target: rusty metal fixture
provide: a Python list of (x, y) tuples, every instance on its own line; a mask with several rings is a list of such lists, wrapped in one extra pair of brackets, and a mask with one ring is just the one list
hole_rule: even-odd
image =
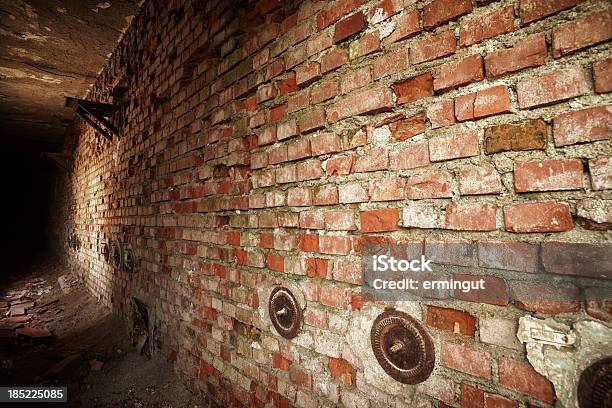
[(272, 323), (279, 334), (285, 338), (290, 339), (296, 336), (301, 328), (303, 317), (301, 308), (292, 292), (288, 289), (281, 286), (277, 286), (271, 292), (269, 300), (269, 313)]
[(136, 267), (137, 262), (136, 259), (134, 252), (130, 245), (128, 245), (124, 248), (123, 253), (123, 268), (126, 272), (131, 273), (133, 273)]
[(111, 245), (110, 258), (111, 265), (117, 269), (121, 269), (123, 262), (123, 252), (121, 244), (119, 241), (112, 241)]
[(371, 343), (374, 354), (378, 362), (387, 374), (399, 382), (407, 384), (415, 384), (423, 382), (430, 376), (435, 364), (435, 350), (431, 338), (420, 323), (406, 313), (388, 308), (375, 319), (371, 329)]
[(111, 244), (110, 240), (106, 240), (100, 244), (100, 252), (105, 262), (109, 263), (110, 261)]
[(612, 357), (608, 357), (594, 363), (585, 369), (581, 374), (578, 386), (578, 399), (580, 408), (612, 408)]

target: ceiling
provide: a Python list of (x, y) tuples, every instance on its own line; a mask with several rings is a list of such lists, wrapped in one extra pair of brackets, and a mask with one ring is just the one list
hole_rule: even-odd
[(138, 0), (119, 0), (99, 1), (77, 0), (0, 0), (0, 146), (40, 151), (60, 151), (66, 129), (74, 119), (74, 113), (63, 105), (65, 96), (82, 98), (91, 84), (95, 82), (98, 73), (114, 49), (121, 36), (139, 10)]

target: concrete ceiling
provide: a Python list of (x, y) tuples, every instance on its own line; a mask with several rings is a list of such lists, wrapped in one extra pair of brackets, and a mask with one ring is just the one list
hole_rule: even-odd
[(115, 47), (120, 37), (139, 10), (138, 0), (118, 0), (100, 1), (78, 0), (0, 0), (0, 146), (27, 148), (33, 150), (60, 151), (66, 127), (74, 120), (74, 112), (64, 107), (64, 96), (83, 97), (89, 86), (95, 82), (98, 73)]

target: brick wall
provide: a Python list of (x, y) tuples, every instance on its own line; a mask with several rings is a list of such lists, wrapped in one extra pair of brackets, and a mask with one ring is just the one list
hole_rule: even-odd
[[(293, 2), (276, 0), (195, 2), (179, 0), (147, 3), (103, 70), (89, 98), (113, 103), (112, 90), (129, 85), (121, 100), (121, 139), (110, 142), (80, 124), (74, 174), (65, 181), (60, 221), (64, 232), (76, 231), (82, 242), (80, 251), (65, 250), (65, 260), (83, 275), (93, 293), (129, 321), (131, 296), (149, 305), (159, 327), (158, 347), (192, 388), (204, 391), (221, 406), (314, 406), (507, 407), (551, 407), (556, 397), (551, 384), (527, 363), (524, 347), (515, 338), (517, 319), (521, 315), (559, 316), (567, 322), (589, 317), (610, 321), (612, 308), (594, 293), (610, 294), (612, 201), (611, 13), (608, 1), (548, 0), (350, 0)], [(360, 297), (360, 250), (366, 242), (408, 243), (450, 277), (481, 276), (496, 290), (496, 300), (488, 303), (467, 297), (451, 302), (422, 302), (405, 305), (428, 328), (436, 347), (436, 367), (430, 380), (410, 387), (383, 377), (383, 385), (371, 383), (364, 359), (370, 348), (352, 349), (348, 338), (356, 320), (372, 307)], [(282, 339), (265, 319), (262, 286), (279, 282), (296, 285), (306, 303), (302, 332), (293, 340)], [(135, 274), (116, 271), (102, 260), (98, 244), (109, 236), (132, 245), (140, 261)], [(557, 302), (537, 299), (543, 293), (560, 295)]]

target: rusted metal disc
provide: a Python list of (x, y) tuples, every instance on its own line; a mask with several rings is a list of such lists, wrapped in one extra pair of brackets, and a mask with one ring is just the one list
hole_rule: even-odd
[(612, 408), (612, 357), (608, 357), (594, 363), (585, 369), (581, 375), (578, 386), (578, 397), (580, 408)]
[(297, 335), (302, 325), (302, 311), (296, 299), (290, 290), (282, 286), (278, 286), (273, 289), (270, 295), (269, 302), (269, 312), (272, 323), (280, 335), (286, 338), (291, 339)]
[(111, 265), (117, 269), (121, 269), (122, 268), (123, 260), (123, 252), (121, 243), (117, 241), (112, 241), (111, 245), (111, 249), (110, 256)]
[(100, 245), (100, 252), (105, 262), (109, 263), (110, 261), (111, 244), (110, 240), (109, 240), (102, 242)]
[(370, 335), (373, 352), (377, 360), (386, 373), (399, 382), (407, 384), (416, 384), (424, 381), (430, 376), (435, 364), (435, 351), (431, 338), (418, 321), (405, 313), (394, 309), (387, 309), (376, 318), (372, 326)]

